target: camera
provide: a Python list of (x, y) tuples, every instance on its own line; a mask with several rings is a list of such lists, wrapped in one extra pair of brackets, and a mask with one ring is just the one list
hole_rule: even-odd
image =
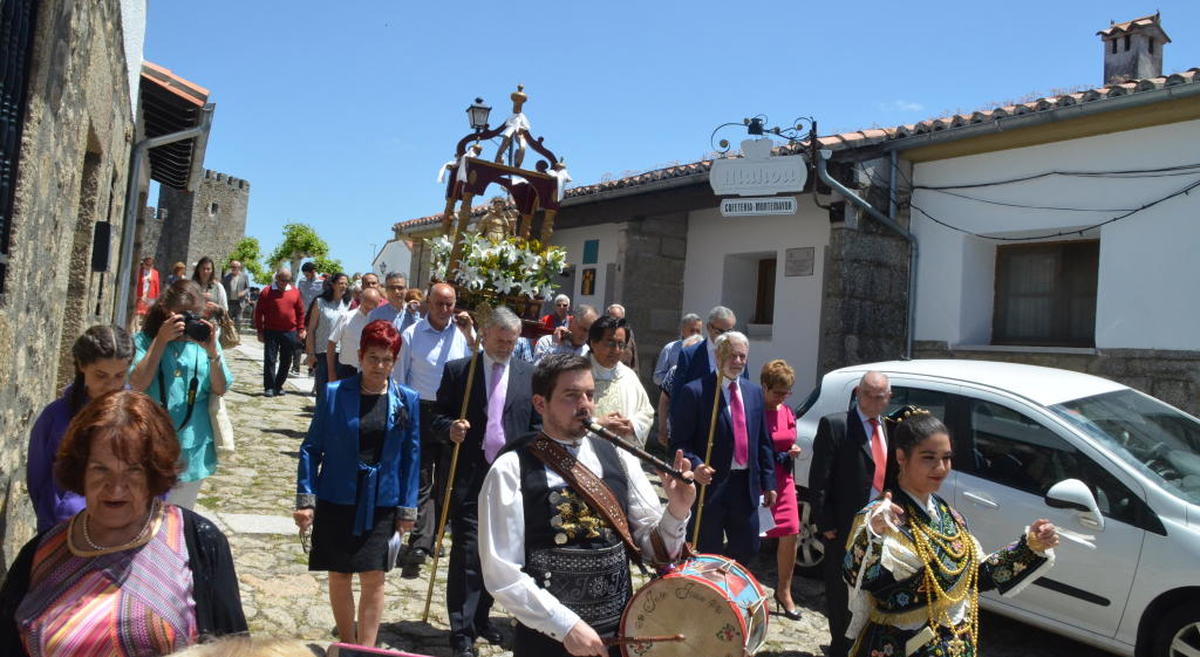
[(210, 336), (211, 329), (208, 324), (204, 323), (199, 315), (191, 311), (184, 311), (181, 314), (185, 324), (184, 332), (186, 336), (198, 342), (207, 342)]

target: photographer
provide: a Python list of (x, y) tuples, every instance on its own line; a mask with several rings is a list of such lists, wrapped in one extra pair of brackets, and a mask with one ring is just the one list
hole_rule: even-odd
[(204, 308), (205, 298), (196, 282), (184, 279), (173, 283), (149, 312), (142, 330), (134, 338), (135, 352), (130, 380), (132, 389), (144, 392), (166, 408), (176, 430), (181, 448), (181, 470), (178, 483), (170, 492), (167, 502), (190, 509), (194, 504), (202, 481), (216, 471), (217, 459), (213, 429), (209, 412), (209, 395), (223, 395), (232, 383), (232, 375), (224, 360), (213, 324), (201, 318)]

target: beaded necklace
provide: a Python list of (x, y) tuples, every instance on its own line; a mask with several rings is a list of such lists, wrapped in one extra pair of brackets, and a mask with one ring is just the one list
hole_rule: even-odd
[[(928, 523), (910, 506), (906, 511), (912, 531), (914, 546), (917, 554), (924, 564), (924, 586), (928, 600), (929, 627), (936, 635), (939, 627), (945, 627), (955, 636), (947, 645), (950, 657), (961, 657), (966, 654), (967, 645), (962, 638), (962, 634), (969, 634), (972, 646), (978, 646), (978, 578), (979, 570), (978, 555), (973, 538), (951, 517), (950, 523), (954, 534), (943, 533)], [(968, 600), (966, 629), (956, 630), (949, 616), (949, 608), (965, 599)], [(951, 581), (965, 572), (966, 584), (956, 593), (944, 590), (937, 576), (938, 571)], [(939, 556), (935, 546), (948, 556), (954, 564), (948, 565)], [(951, 591), (958, 587), (952, 584)]]
[(99, 552), (119, 551), (136, 544), (143, 539), (149, 530), (153, 520), (159, 507), (159, 503), (156, 499), (151, 506), (150, 510), (142, 527), (137, 534), (130, 540), (123, 544), (112, 546), (102, 546), (93, 541), (88, 530), (88, 521), (90, 517), (86, 510), (84, 512), (82, 526), (82, 535), (85, 541), (92, 550)]

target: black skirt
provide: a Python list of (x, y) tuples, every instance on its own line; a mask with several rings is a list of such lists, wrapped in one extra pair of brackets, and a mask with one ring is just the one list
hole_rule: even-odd
[(396, 508), (375, 508), (374, 526), (371, 531), (358, 536), (354, 535), (356, 507), (352, 505), (341, 505), (318, 500), (315, 508), (311, 550), (309, 556), (309, 570), (351, 573), (381, 570), (387, 571), (388, 543), (395, 530)]

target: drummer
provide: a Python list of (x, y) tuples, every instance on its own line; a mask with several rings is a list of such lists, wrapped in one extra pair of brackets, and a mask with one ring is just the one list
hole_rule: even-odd
[[(556, 354), (539, 361), (532, 380), (533, 406), (543, 419), (543, 430), (510, 443), (492, 465), (479, 495), (479, 548), (485, 585), (492, 596), (518, 619), (513, 648), (514, 657), (548, 657), (566, 655), (605, 657), (619, 655), (619, 648), (606, 646), (601, 637), (612, 637), (631, 594), (629, 555), (636, 550), (643, 560), (661, 565), (679, 557), (696, 488), (664, 476), (663, 487), (668, 501), (665, 511), (637, 459), (602, 439), (588, 435), (581, 422), (593, 412), (594, 383), (588, 359), (569, 354)], [(589, 475), (599, 479), (617, 504), (607, 506), (586, 482)], [(692, 467), (681, 451), (674, 454), (674, 467), (688, 474)], [(556, 455), (567, 479), (542, 459), (554, 462)], [(603, 591), (594, 590), (597, 582), (607, 583)]]

